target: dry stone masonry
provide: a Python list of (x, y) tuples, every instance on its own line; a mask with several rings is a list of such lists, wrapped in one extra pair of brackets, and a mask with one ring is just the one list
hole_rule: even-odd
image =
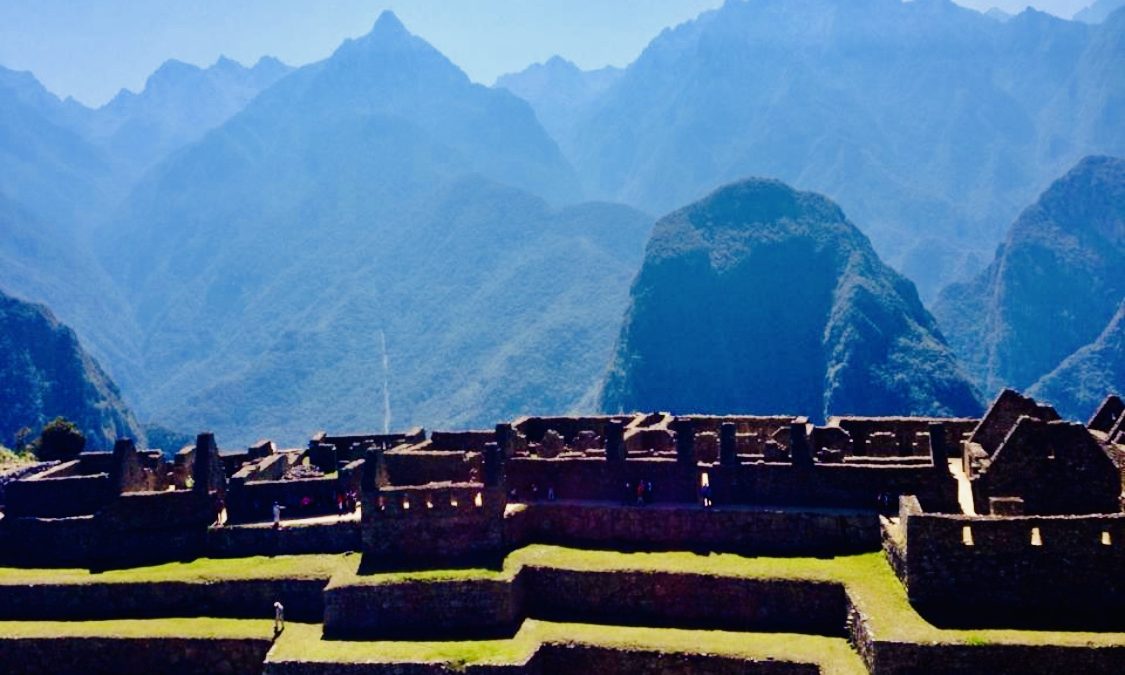
[[(361, 556), (355, 579), (237, 580), (211, 585), (91, 584), (78, 588), (0, 586), (0, 620), (74, 620), (174, 616), (184, 606), (203, 616), (251, 616), (272, 597), (284, 597), (293, 620), (320, 623), (325, 636), (341, 640), (506, 638), (530, 619), (746, 631), (785, 631), (849, 639), (871, 673), (925, 673), (929, 646), (881, 642), (842, 584), (828, 581), (715, 578), (685, 572), (635, 573), (526, 566), (508, 575), (431, 584), (365, 582), (383, 572), (474, 566), (499, 570), (506, 555), (534, 544), (612, 550), (728, 552), (745, 556), (835, 556), (883, 550), (915, 611), (937, 627), (1125, 630), (1125, 516), (1122, 512), (1125, 403), (1110, 396), (1085, 425), (1062, 420), (1052, 407), (1005, 390), (981, 419), (830, 417), (823, 426), (792, 416), (701, 416), (660, 413), (574, 417), (523, 417), (487, 430), (314, 436), (304, 448), (284, 449), (265, 439), (244, 450), (221, 450), (212, 434), (203, 433), (169, 460), (121, 438), (110, 453), (83, 453), (73, 461), (35, 467), (3, 480), (0, 563), (17, 567), (79, 566), (99, 569), (200, 558), (355, 552)], [(510, 672), (576, 672), (580, 661), (647, 664), (641, 650), (607, 653), (545, 643), (527, 663)], [(1001, 664), (1032, 658), (1018, 649), (956, 650), (948, 672), (1019, 672)], [(1116, 652), (1055, 649), (1042, 662), (1099, 672)], [(17, 652), (50, 662), (37, 644), (23, 643)], [(227, 661), (242, 663), (259, 647), (243, 644)], [(286, 665), (270, 672), (336, 672)], [(700, 659), (699, 668), (734, 668)], [(561, 654), (575, 658), (568, 671)]]

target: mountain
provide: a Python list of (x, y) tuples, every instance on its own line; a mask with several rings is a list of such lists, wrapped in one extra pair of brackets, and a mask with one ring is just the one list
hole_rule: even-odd
[(644, 262), (631, 290), (631, 302), (601, 397), (602, 410), (668, 410), (681, 413), (793, 413), (823, 419), (830, 414), (927, 414), (965, 416), (979, 414), (981, 405), (911, 283), (881, 262), (868, 240), (833, 202), (817, 194), (796, 191), (775, 180), (749, 180), (728, 186), (658, 221), (647, 247)]
[(1054, 370), (1041, 378), (1029, 392), (1033, 396), (1047, 400), (1073, 418), (1084, 419), (1110, 394), (1120, 392), (1125, 381), (1125, 302), (1123, 302), (1107, 326), (1094, 342), (1079, 349), (1068, 357)]
[[(1003, 387), (1060, 392), (1065, 386), (1071, 393), (1057, 400), (1046, 396), (1063, 414), (1083, 418), (1090, 413), (1082, 391), (1098, 387), (1097, 381), (1067, 381), (1067, 376), (1084, 374), (1083, 365), (1112, 358), (1115, 316), (1125, 295), (1125, 161), (1107, 157), (1088, 157), (1055, 183), (1013, 223), (992, 264), (975, 279), (948, 287), (934, 305), (934, 312), (951, 344), (983, 390), (991, 393)], [(1065, 406), (1066, 398), (1076, 401), (1079, 408)], [(1065, 363), (1074, 354), (1076, 360)]]
[(1073, 18), (1075, 21), (1079, 21), (1091, 24), (1098, 24), (1104, 22), (1109, 16), (1122, 7), (1125, 7), (1125, 0), (1096, 0), (1092, 4), (1081, 10), (1076, 13)]
[(985, 16), (987, 16), (1001, 22), (1008, 22), (1013, 16), (1013, 15), (997, 7), (993, 7), (984, 12)]
[(1124, 85), (1115, 48), (1123, 33), (1112, 21), (1096, 28), (1028, 9), (1004, 23), (946, 0), (732, 0), (692, 21), (662, 32), (607, 90), (571, 123), (575, 132), (558, 140), (594, 197), (622, 201), (651, 212), (662, 212), (701, 197), (717, 186), (750, 175), (774, 176), (832, 197), (862, 224), (883, 257), (918, 283), (923, 296), (930, 299), (944, 284), (983, 268), (1005, 227), (1051, 180), (1086, 154), (1125, 154), (1119, 101)]
[(232, 60), (222, 57), (216, 63), (205, 69), (175, 60), (168, 60), (148, 78), (142, 91), (138, 94), (124, 89), (105, 105), (89, 113), (78, 122), (88, 138), (105, 149), (134, 178), (156, 162), (175, 150), (199, 139), (204, 133), (218, 126), (240, 110), (259, 93), (293, 70), (273, 57), (263, 57), (250, 69)]
[(0, 291), (0, 444), (13, 445), (16, 433), (25, 426), (37, 434), (44, 424), (58, 416), (63, 416), (75, 423), (87, 438), (87, 449), (110, 450), (117, 436), (128, 436), (144, 441), (144, 436), (138, 424), (120, 398), (119, 392), (94, 359), (83, 350), (73, 331), (58, 322), (46, 307), (24, 302)]
[(19, 202), (45, 219), (58, 224), (68, 224), (85, 219), (88, 207), (101, 208), (106, 205), (102, 197), (102, 178), (109, 170), (109, 161), (103, 152), (74, 128), (73, 120), (84, 113), (82, 107), (72, 101), (61, 101), (45, 89), (30, 73), (13, 71), (0, 67), (0, 164), (4, 169), (0, 174), (0, 196)]
[(496, 80), (495, 87), (507, 89), (530, 104), (544, 127), (555, 139), (573, 136), (573, 124), (603, 92), (619, 80), (623, 72), (620, 68), (609, 66), (594, 70), (584, 71), (571, 62), (557, 55), (545, 62), (532, 65), (520, 72), (503, 75)]
[[(295, 443), (320, 426), (379, 428), (383, 420), (383, 381), (388, 377), (393, 425), (484, 425), (527, 408), (564, 412), (586, 393), (607, 359), (651, 220), (633, 209), (601, 203), (563, 207), (578, 195), (575, 175), (526, 102), (507, 91), (478, 86), (434, 48), (408, 32), (392, 13), (382, 14), (369, 35), (345, 43), (327, 60), (298, 69), (260, 94), (234, 117), (150, 171), (105, 229), (100, 256), (127, 295), (141, 341), (136, 367), (126, 363), (140, 412), (180, 430), (212, 429), (228, 443), (248, 442), (267, 434)], [(385, 338), (389, 370), (382, 365)]]

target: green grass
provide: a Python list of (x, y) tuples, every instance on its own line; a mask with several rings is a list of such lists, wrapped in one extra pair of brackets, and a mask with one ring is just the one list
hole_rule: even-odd
[(358, 565), (359, 556), (347, 554), (326, 555), (262, 556), (228, 559), (199, 559), (189, 562), (176, 562), (153, 566), (95, 572), (85, 569), (50, 569), (0, 568), (0, 584), (154, 583), (172, 581), (191, 583), (238, 580), (305, 579), (328, 579), (336, 572), (346, 567)]
[(213, 639), (272, 639), (273, 620), (249, 619), (192, 618), (163, 618), (155, 619), (85, 621), (0, 621), (0, 640), (15, 639), (53, 638), (57, 639), (98, 637), (117, 638), (190, 638)]
[(617, 649), (640, 649), (672, 653), (702, 653), (753, 660), (773, 659), (778, 661), (819, 664), (825, 674), (848, 675), (866, 672), (859, 658), (843, 639), (807, 635), (643, 628), (549, 622), (527, 619), (513, 639), (443, 642), (368, 641), (362, 642), (323, 640), (320, 625), (289, 625), (269, 655), (269, 661), (373, 663), (444, 663), (456, 666), (496, 664), (518, 664), (526, 662), (542, 644), (577, 644)]

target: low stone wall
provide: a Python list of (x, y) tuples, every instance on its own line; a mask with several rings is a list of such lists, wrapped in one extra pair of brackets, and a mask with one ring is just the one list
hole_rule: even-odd
[(359, 584), (328, 587), (324, 593), (325, 612), (324, 617), (325, 634), (337, 638), (376, 636), (397, 638), (447, 636), (472, 637), (509, 636), (514, 633), (523, 618), (523, 582), (518, 578), (514, 580), (504, 579), (485, 579), (428, 583), (424, 582), (367, 585)]
[(219, 558), (236, 558), (263, 555), (267, 556), (324, 553), (359, 552), (362, 547), (362, 537), (359, 521), (294, 525), (288, 523), (277, 529), (269, 525), (232, 525), (210, 528), (207, 533), (205, 551), (206, 557)]
[(655, 502), (695, 503), (698, 499), (702, 473), (707, 473), (715, 504), (732, 504), (852, 508), (876, 508), (881, 494), (917, 496), (928, 511), (957, 511), (956, 483), (948, 471), (938, 472), (931, 465), (905, 464), (820, 464), (807, 468), (785, 463), (754, 462), (734, 467), (681, 464), (672, 459), (633, 459), (617, 464), (594, 458), (564, 458), (548, 459), (517, 457), (506, 462), (506, 486), (516, 490), (517, 499), (526, 499), (536, 486), (542, 496), (551, 487), (560, 499), (611, 501), (625, 501), (627, 483), (635, 486), (638, 479), (653, 483)]
[(20, 584), (0, 584), (0, 620), (56, 620), (77, 621), (107, 619), (130, 619), (184, 617), (273, 618), (273, 602), (280, 600), (285, 607), (287, 617), (297, 621), (320, 622), (323, 616), (323, 590), (329, 579), (298, 579), (218, 581), (211, 582), (89, 583), (24, 585)]
[[(312, 517), (337, 513), (336, 494), (344, 489), (335, 475), (297, 480), (251, 480), (232, 488), (228, 493), (228, 514), (232, 522), (272, 521), (272, 508), (275, 501), (284, 508), (283, 518)], [(302, 503), (305, 499), (311, 500), (307, 506)]]
[(7, 675), (54, 675), (60, 673), (78, 673), (100, 675), (149, 675), (156, 673), (175, 675), (226, 675), (262, 673), (264, 659), (271, 645), (270, 639), (101, 638), (22, 638), (16, 639), (0, 637), (0, 663)]
[(841, 635), (847, 614), (847, 598), (841, 584), (783, 580), (745, 579), (686, 573), (628, 571), (601, 572), (525, 567), (512, 578), (332, 584), (325, 592), (325, 632), (333, 637), (416, 637), (420, 639), (511, 635), (525, 618), (579, 622), (708, 629), (744, 630)]
[(804, 509), (729, 507), (704, 508), (687, 505), (674, 506), (664, 505), (625, 507), (604, 503), (536, 502), (527, 505), (525, 510), (506, 519), (506, 540), (511, 550), (532, 543), (654, 550), (713, 550), (755, 555), (834, 555), (878, 550), (880, 545), (878, 517), (873, 511), (833, 509)]
[(17, 518), (6, 516), (0, 523), (6, 545), (0, 549), (0, 564), (27, 567), (79, 567), (89, 565), (91, 551), (97, 551), (101, 541), (93, 515), (59, 519)]
[(521, 574), (526, 613), (532, 617), (558, 621), (698, 629), (718, 629), (739, 631), (786, 632), (840, 636), (846, 619), (847, 597), (841, 584), (803, 581), (733, 578), (681, 573), (620, 571), (594, 572), (529, 567)]
[(470, 482), (472, 470), (481, 471), (481, 454), (476, 452), (442, 451), (395, 450), (384, 452), (384, 459), (389, 480), (392, 485), (422, 485), (441, 482)]
[(434, 663), (400, 664), (269, 662), (265, 670), (266, 675), (448, 675), (452, 673), (463, 673), (473, 675), (555, 675), (627, 673), (641, 675), (694, 675), (701, 673), (716, 675), (814, 675), (820, 672), (816, 665), (777, 661), (754, 661), (708, 654), (694, 654), (634, 649), (615, 649), (590, 645), (549, 643), (541, 646), (525, 663), (510, 665), (467, 665)]
[(0, 510), (1, 512), (6, 501), (6, 492), (8, 485), (18, 480), (21, 480), (50, 469), (58, 464), (58, 462), (37, 462), (20, 466), (10, 469), (0, 470)]
[(51, 477), (52, 469), (42, 474), (10, 484), (7, 488), (5, 514), (11, 517), (26, 517), (59, 518), (95, 513), (113, 498), (114, 494), (108, 472), (89, 475)]
[(699, 673), (714, 675), (816, 675), (821, 671), (816, 665), (777, 661), (754, 661), (711, 654), (690, 654), (659, 651), (614, 649), (574, 644), (549, 644), (540, 649), (536, 659), (539, 672), (545, 675), (570, 675), (574, 673), (629, 673), (633, 675), (695, 675)]
[(1125, 542), (1125, 515), (996, 518), (903, 512), (902, 525), (905, 529), (905, 564), (900, 566), (911, 602), (926, 616), (941, 623), (968, 627), (994, 625), (1053, 628), (1120, 628), (1125, 625)]
[(852, 604), (848, 611), (849, 640), (872, 675), (929, 675), (936, 672), (949, 675), (976, 675), (980, 673), (1007, 675), (1054, 675), (1060, 673), (1082, 673), (1086, 675), (1115, 675), (1121, 672), (1121, 664), (1125, 658), (1125, 647), (1063, 646), (1050, 645), (909, 643), (879, 639), (870, 629), (869, 620)]

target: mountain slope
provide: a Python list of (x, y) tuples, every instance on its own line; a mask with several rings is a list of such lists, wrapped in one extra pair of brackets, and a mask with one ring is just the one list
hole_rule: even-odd
[(1095, 0), (1092, 4), (1074, 14), (1074, 20), (1092, 24), (1102, 23), (1120, 8), (1125, 7), (1125, 0)]
[(167, 61), (147, 79), (144, 89), (139, 93), (123, 90), (103, 107), (89, 112), (77, 122), (87, 137), (106, 150), (130, 177), (135, 177), (173, 151), (199, 139), (204, 133), (218, 126), (240, 110), (258, 94), (292, 70), (274, 58), (264, 57), (250, 69), (224, 57), (206, 69), (174, 60)]
[(72, 126), (73, 116), (83, 114), (80, 105), (60, 101), (46, 90), (30, 73), (13, 71), (0, 67), (0, 167), (0, 195), (19, 202), (44, 218), (62, 226), (86, 219), (90, 208), (103, 208), (105, 204), (101, 194), (103, 176), (109, 171), (109, 163), (104, 153)]
[[(1055, 183), (1015, 221), (991, 266), (971, 281), (946, 288), (933, 309), (950, 341), (982, 388), (989, 393), (1005, 386), (1028, 389), (1080, 349), (1098, 340), (1125, 297), (1125, 161), (1106, 157), (1088, 157)], [(1063, 407), (1059, 412), (1084, 415), (1089, 412)], [(1058, 391), (1060, 374), (1055, 374), (1051, 391)], [(1087, 385), (1077, 382), (1069, 384), (1076, 392)]]
[[(660, 212), (700, 197), (719, 185), (751, 175), (775, 176), (831, 196), (861, 223), (884, 258), (916, 281), (927, 299), (949, 281), (982, 266), (1006, 224), (1053, 178), (1086, 154), (1125, 152), (1115, 101), (1124, 87), (1109, 67), (1110, 59), (1086, 55), (1098, 32), (1110, 41), (1116, 29), (1069, 22), (1030, 9), (1003, 23), (945, 0), (758, 0), (726, 2), (721, 8), (661, 34), (575, 125), (574, 135), (559, 141), (587, 183), (588, 193)], [(1082, 71), (1080, 65), (1105, 62), (1105, 89), (1090, 98), (1087, 111), (1063, 104), (1077, 80), (1099, 77)], [(1103, 121), (1075, 138), (1071, 131), (1077, 117)]]
[(1056, 408), (1077, 419), (1085, 419), (1109, 394), (1118, 393), (1125, 384), (1125, 303), (1124, 301), (1107, 326), (1094, 342), (1081, 348), (1069, 356), (1055, 369), (1043, 377), (1029, 390), (1029, 394), (1043, 400), (1049, 400)]
[(272, 433), (294, 442), (321, 425), (380, 427), (382, 412), (381, 332), (389, 347), (394, 424), (485, 424), (507, 415), (520, 400), (561, 412), (571, 406), (605, 362), (650, 220), (632, 209), (597, 204), (558, 210), (548, 204), (572, 201), (578, 187), (573, 172), (525, 102), (506, 91), (475, 85), (448, 60), (386, 12), (367, 36), (345, 43), (328, 60), (294, 71), (254, 99), (242, 112), (153, 170), (137, 187), (104, 239), (103, 258), (123, 288), (128, 288), (142, 341), (135, 382), (141, 412), (182, 429), (209, 427), (236, 443)]
[(981, 406), (910, 283), (881, 262), (868, 241), (832, 202), (814, 193), (797, 192), (777, 181), (752, 180), (727, 186), (659, 221), (646, 250), (645, 261), (631, 291), (632, 302), (619, 338), (617, 351), (600, 398), (604, 411), (655, 409), (688, 412), (796, 413), (822, 419), (830, 414), (926, 414), (973, 415)]
[(547, 131), (556, 139), (566, 139), (573, 136), (575, 123), (597, 99), (602, 93), (619, 80), (623, 73), (621, 69), (608, 66), (597, 70), (583, 71), (573, 63), (555, 55), (545, 62), (534, 64), (519, 72), (504, 75), (497, 79), (495, 86), (506, 89), (528, 102)]
[(73, 331), (58, 322), (46, 307), (27, 303), (0, 292), (0, 443), (12, 445), (17, 431), (26, 426), (36, 434), (45, 423), (60, 415), (74, 422), (87, 438), (87, 448), (109, 450), (118, 436), (129, 436), (144, 442), (143, 432), (122, 401), (118, 391), (93, 358), (82, 349)]

